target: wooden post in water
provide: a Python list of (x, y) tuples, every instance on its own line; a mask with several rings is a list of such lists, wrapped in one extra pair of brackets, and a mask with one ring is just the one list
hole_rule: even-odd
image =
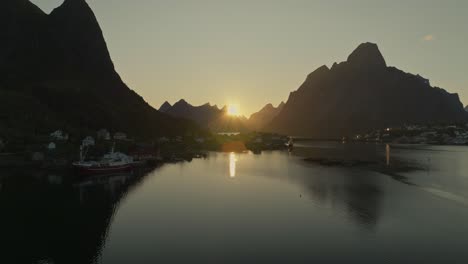
[(388, 144), (386, 144), (386, 165), (389, 166), (390, 164), (390, 145)]

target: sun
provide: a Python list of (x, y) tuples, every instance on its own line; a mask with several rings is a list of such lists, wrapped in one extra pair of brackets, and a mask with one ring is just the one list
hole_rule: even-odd
[(239, 106), (234, 104), (229, 104), (227, 108), (227, 114), (230, 116), (239, 116), (240, 114), (239, 110)]

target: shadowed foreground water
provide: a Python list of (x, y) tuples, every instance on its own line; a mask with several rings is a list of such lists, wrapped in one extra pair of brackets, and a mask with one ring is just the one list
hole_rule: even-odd
[[(419, 166), (420, 170), (401, 173), (401, 178), (359, 168), (325, 167), (305, 162), (300, 155), (307, 155), (307, 150), (338, 149), (342, 147), (335, 143), (299, 143), (297, 152), (264, 152), (260, 155), (225, 153), (211, 153), (207, 159), (194, 160), (190, 163), (168, 164), (149, 172), (71, 181), (69, 175), (19, 171), (0, 172), (1, 248), (1, 263), (170, 263), (178, 262), (207, 263), (329, 263), (466, 263), (468, 257), (468, 147), (391, 147), (391, 157), (407, 160)], [(371, 149), (385, 161), (385, 146), (370, 145)]]

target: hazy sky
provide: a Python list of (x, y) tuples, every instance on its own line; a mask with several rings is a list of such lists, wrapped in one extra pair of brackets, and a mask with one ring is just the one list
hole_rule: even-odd
[[(182, 98), (196, 105), (208, 102), (220, 105), (231, 103), (239, 104), (241, 113), (248, 115), (270, 102), (276, 104), (287, 99), (290, 92), (297, 89), (304, 80), (307, 74), (324, 64), (329, 66), (336, 61), (343, 61), (358, 44), (369, 41), (377, 43), (388, 64), (430, 79), (432, 84), (460, 94), (463, 103), (468, 103), (468, 0), (381, 0), (207, 0), (88, 0), (102, 27), (112, 57), (118, 71), (126, 83), (157, 108), (167, 99), (171, 104)], [(35, 0), (31, 1), (48, 13), (55, 7), (61, 4), (64, 0)]]

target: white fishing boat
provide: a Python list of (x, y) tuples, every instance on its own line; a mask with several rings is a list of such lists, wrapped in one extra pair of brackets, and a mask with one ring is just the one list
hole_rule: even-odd
[(110, 153), (104, 155), (101, 159), (97, 161), (91, 160), (85, 160), (87, 149), (85, 146), (80, 146), (80, 161), (73, 163), (73, 167), (81, 173), (86, 174), (104, 174), (121, 172), (131, 170), (133, 162), (133, 158), (123, 153), (119, 152), (115, 152), (113, 146)]

